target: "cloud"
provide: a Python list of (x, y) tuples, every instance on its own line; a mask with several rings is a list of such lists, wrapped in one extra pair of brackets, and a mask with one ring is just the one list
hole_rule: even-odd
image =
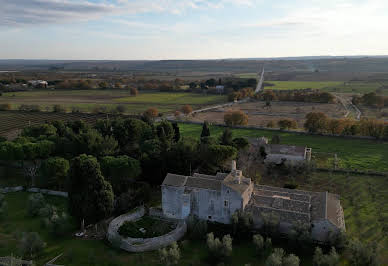
[(15, 27), (48, 24), (56, 24), (66, 22), (71, 22), (86, 21), (101, 18), (112, 15), (126, 15), (146, 13), (168, 13), (178, 15), (184, 14), (190, 10), (197, 9), (210, 9), (223, 8), (230, 5), (245, 6), (249, 6), (253, 4), (252, 0), (217, 0), (213, 1), (203, 0), (115, 0), (108, 1), (102, 0), (99, 2), (88, 0), (74, 1), (76, 0), (0, 0), (0, 26)]
[(76, 2), (64, 0), (61, 1), (57, 0), (0, 0), (0, 26), (23, 26), (39, 24), (47, 24), (77, 20), (86, 20), (92, 18), (96, 18), (102, 15), (114, 11), (114, 6), (102, 3), (94, 3), (86, 1), (80, 1)]

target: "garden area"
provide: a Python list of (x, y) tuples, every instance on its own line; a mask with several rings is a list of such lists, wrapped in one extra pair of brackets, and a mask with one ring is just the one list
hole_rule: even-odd
[(176, 224), (170, 221), (164, 220), (149, 216), (144, 216), (139, 219), (135, 221), (127, 221), (123, 223), (120, 227), (118, 231), (120, 235), (124, 237), (139, 238), (151, 238), (160, 236), (168, 233), (173, 230), (176, 226)]

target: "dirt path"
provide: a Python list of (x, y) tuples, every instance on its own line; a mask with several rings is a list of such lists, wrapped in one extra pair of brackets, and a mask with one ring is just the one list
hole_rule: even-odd
[(360, 120), (361, 115), (361, 111), (358, 108), (358, 107), (353, 104), (350, 97), (345, 97), (344, 95), (340, 94), (336, 93), (338, 94), (334, 94), (335, 96), (340, 102), (347, 111), (347, 112), (344, 117), (346, 118), (350, 116), (356, 118), (354, 119)]

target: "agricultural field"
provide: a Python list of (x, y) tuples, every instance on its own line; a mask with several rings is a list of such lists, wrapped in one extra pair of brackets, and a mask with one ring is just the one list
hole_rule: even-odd
[[(340, 93), (357, 94), (361, 94), (378, 91), (379, 93), (384, 95), (388, 95), (388, 81), (370, 81), (366, 80), (356, 81), (277, 81), (265, 80), (266, 83), (274, 84), (274, 86), (265, 86), (265, 89), (278, 90), (284, 90), (307, 89), (307, 88), (314, 89), (318, 89), (329, 92)], [(238, 77), (243, 78), (257, 78), (257, 73), (246, 73), (238, 75)]]
[(124, 105), (128, 114), (138, 114), (150, 107), (156, 107), (161, 112), (165, 112), (174, 111), (179, 109), (186, 104), (192, 105), (193, 110), (208, 105), (226, 102), (226, 96), (218, 95), (207, 95), (194, 93), (178, 92), (141, 92), (136, 96), (131, 96), (129, 90), (35, 90), (31, 91), (4, 93), (0, 98), (0, 104), (9, 103), (13, 109), (17, 109), (21, 104), (35, 104), (40, 106), (42, 110), (51, 110), (54, 104), (58, 104), (64, 107), (70, 112), (73, 107), (78, 109), (83, 112), (91, 112), (97, 107), (104, 107), (109, 110), (115, 108), (119, 105)]
[(329, 92), (339, 93), (358, 94), (362, 94), (372, 92), (376, 92), (378, 89), (381, 94), (388, 95), (388, 82), (380, 82), (358, 81), (351, 81), (347, 82), (337, 81), (325, 81), (327, 82), (319, 81), (265, 81), (268, 83), (274, 84), (274, 86), (266, 86), (265, 89), (278, 90), (284, 90), (307, 89), (307, 88), (314, 89), (318, 89)]
[(69, 121), (78, 120), (82, 120), (87, 123), (94, 124), (98, 119), (102, 119), (108, 116), (104, 114), (97, 114), (75, 113), (65, 113), (43, 112), (32, 112), (10, 111), (0, 111), (0, 136), (10, 138), (14, 137), (19, 133), (21, 129), (29, 125), (34, 125), (56, 120)]
[(329, 81), (277, 81), (264, 81), (268, 83), (274, 84), (274, 86), (265, 86), (265, 89), (280, 90), (287, 90), (306, 89), (325, 89), (335, 87), (343, 85), (343, 82)]
[[(366, 171), (375, 171), (388, 172), (388, 166), (387, 162), (388, 154), (388, 141), (381, 141), (357, 139), (352, 139), (340, 137), (335, 137), (311, 135), (305, 135), (293, 133), (288, 133), (276, 131), (251, 129), (232, 129), (233, 137), (240, 137), (255, 138), (263, 136), (270, 138), (274, 135), (280, 135), (281, 143), (300, 146), (307, 146), (312, 148), (313, 154), (318, 167), (333, 167), (334, 154), (337, 154), (340, 168), (355, 169)], [(192, 124), (188, 124), (180, 123), (180, 128), (181, 136), (199, 138), (202, 129), (202, 125)], [(210, 126), (211, 136), (219, 137), (222, 133), (225, 127), (214, 126)]]
[(224, 123), (224, 113), (230, 110), (240, 110), (244, 112), (248, 115), (248, 125), (262, 126), (265, 127), (269, 121), (277, 122), (282, 119), (291, 118), (297, 121), (299, 128), (302, 128), (307, 114), (314, 111), (319, 112), (323, 112), (332, 118), (342, 118), (346, 114), (346, 110), (340, 103), (332, 104), (309, 103), (295, 102), (285, 102), (277, 101), (271, 102), (271, 107), (269, 108), (265, 106), (265, 102), (261, 101), (257, 101), (253, 102), (243, 103), (235, 107), (221, 108), (205, 112), (197, 113), (192, 117), (188, 118), (192, 121), (200, 122), (205, 121), (216, 123)]

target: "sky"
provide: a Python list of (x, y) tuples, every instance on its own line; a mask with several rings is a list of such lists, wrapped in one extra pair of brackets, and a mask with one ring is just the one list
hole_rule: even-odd
[(388, 55), (388, 0), (382, 0), (77, 0), (0, 0), (0, 59), (58, 59), (81, 60), (87, 59), (122, 60), (202, 59), (309, 56), (336, 55)]

